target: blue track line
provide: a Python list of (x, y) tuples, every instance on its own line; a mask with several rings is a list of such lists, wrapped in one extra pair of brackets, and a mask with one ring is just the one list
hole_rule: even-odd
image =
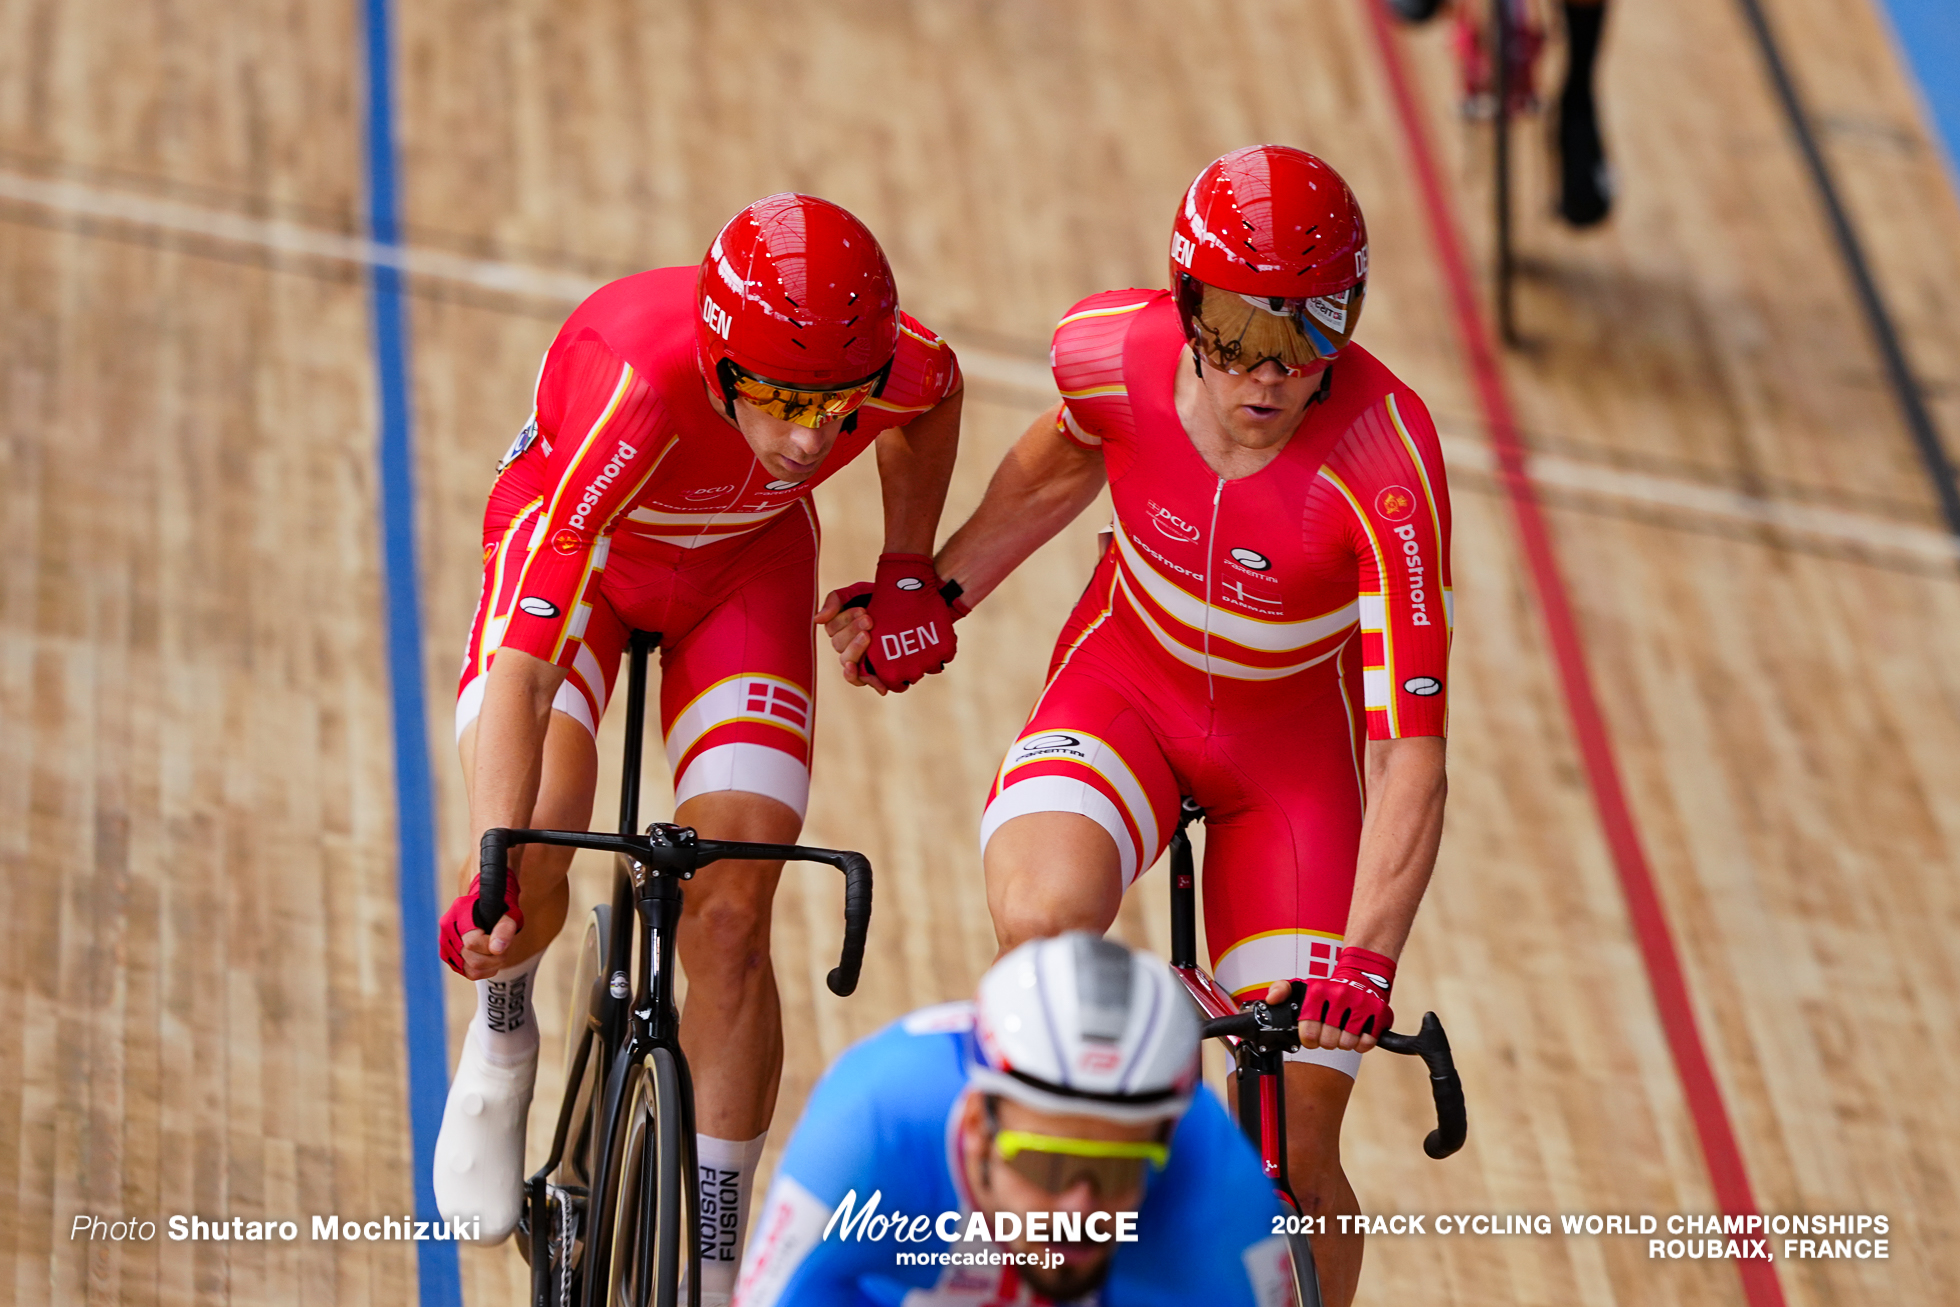
[[(449, 1082), (441, 972), (434, 948), (437, 923), (433, 788), (425, 711), (407, 329), (401, 273), (394, 267), (375, 265), (368, 268), (379, 407), (378, 465), (388, 662), (395, 749), (400, 939), (416, 1215), (419, 1220), (439, 1220), (432, 1184), (433, 1156)], [(366, 76), (365, 146), (370, 239), (381, 245), (398, 246), (400, 233), (393, 109), (391, 18), (388, 0), (361, 0)], [(459, 1261), (454, 1242), (418, 1241), (419, 1302), (425, 1307), (461, 1307)]]
[(1916, 77), (1928, 108), (1936, 135), (1942, 138), (1950, 179), (1960, 185), (1960, 7), (1952, 0), (1887, 0), (1878, 7), (1890, 16), (1893, 31)]

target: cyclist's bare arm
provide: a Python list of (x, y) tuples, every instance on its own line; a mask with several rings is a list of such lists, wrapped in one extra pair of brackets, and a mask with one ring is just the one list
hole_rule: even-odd
[[(930, 554), (957, 454), (963, 387), (908, 424), (879, 433), (875, 445), (883, 499), (885, 532), (883, 553)], [(826, 626), (841, 657), (846, 683), (870, 687), (882, 695), (887, 691), (875, 678), (862, 676), (860, 660), (870, 643), (870, 617), (863, 608), (842, 609), (840, 592), (828, 594), (814, 620)]]
[[(1057, 431), (1058, 405), (1038, 417), (1017, 441), (994, 474), (982, 502), (937, 555), (934, 567), (941, 578), (960, 583), (964, 604), (974, 606), (1022, 562), (1082, 512), (1106, 483), (1101, 453), (1076, 445)], [(858, 676), (859, 659), (870, 644), (869, 618), (862, 608), (837, 611), (833, 594), (820, 615), (851, 684), (871, 684)]]
[[(960, 583), (964, 603), (974, 606), (1030, 555), (1076, 517), (1095, 497), (1107, 480), (1101, 453), (1078, 446), (1057, 431), (1059, 404), (1037, 418), (1011, 448), (994, 475), (980, 505), (938, 554), (934, 564), (940, 578)], [(862, 609), (838, 611), (834, 593), (820, 614), (850, 682), (864, 685), (857, 673), (858, 660), (869, 646), (869, 618)]]
[[(1399, 958), (1433, 870), (1442, 831), (1446, 791), (1445, 740), (1437, 735), (1368, 741), (1367, 750), (1367, 798), (1354, 891), (1343, 943)], [(1302, 1041), (1311, 1042), (1317, 1035), (1322, 1047), (1373, 1048), (1376, 1038), (1304, 1021), (1301, 1028)]]
[[(470, 800), (476, 848), (485, 830), (498, 827), (528, 827), (538, 795), (546, 734), (555, 693), (568, 671), (520, 650), (500, 649), (487, 675), (482, 707), (475, 728)], [(495, 974), (516, 932), (516, 923), (506, 915), (490, 937), (473, 930), (463, 936), (464, 959), (473, 980)]]
[(884, 552), (931, 554), (956, 458), (964, 388), (957, 390), (903, 427), (887, 429), (876, 437), (875, 454), (881, 482), (884, 517)]
[(976, 605), (1027, 558), (1075, 519), (1095, 498), (1107, 481), (1101, 451), (1084, 448), (1060, 433), (1058, 404), (1038, 417), (1012, 447), (993, 476), (981, 503), (938, 554), (935, 565), (940, 576), (960, 583), (966, 603)]

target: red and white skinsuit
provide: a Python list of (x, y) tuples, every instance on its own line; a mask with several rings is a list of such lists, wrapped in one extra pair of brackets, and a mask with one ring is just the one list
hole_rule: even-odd
[[(1257, 474), (1226, 481), (1199, 456), (1174, 409), (1175, 369), (1192, 365), (1170, 293), (1132, 290), (1103, 293), (1080, 303), (1058, 324), (1050, 360), (1064, 402), (1060, 428), (1069, 439), (1103, 454), (1116, 512), (1114, 539), (1057, 642), (1047, 686), (996, 777), (982, 823), (982, 847), (1003, 822), (1028, 812), (1071, 811), (1096, 819), (1117, 843), (1125, 886), (1158, 858), (1174, 829), (1181, 795), (1190, 794), (1207, 812), (1203, 911), (1214, 970), (1223, 986), (1243, 997), (1277, 979), (1328, 975), (1342, 940), (1353, 890), (1364, 807), (1364, 741), (1445, 733), (1447, 665), (1451, 627), (1449, 504), (1437, 436), (1423, 403), (1368, 353), (1350, 344), (1332, 366), (1331, 382), (1280, 454)], [(1316, 1051), (1293, 1056), (1355, 1071), (1359, 1053)]]
[(506, 456), (483, 518), (484, 582), (457, 693), (458, 736), (480, 711), (485, 674), (500, 648), (516, 648), (570, 670), (553, 705), (596, 732), (631, 629), (661, 634), (660, 714), (679, 803), (704, 791), (739, 790), (773, 797), (804, 814), (813, 723), (814, 633), (819, 526), (810, 491), (865, 450), (880, 431), (909, 423), (960, 388), (960, 373), (951, 348), (905, 314), (888, 382), (858, 411), (855, 429), (840, 435), (819, 472), (799, 484), (774, 480), (711, 401), (695, 356), (695, 267), (650, 270), (603, 286), (573, 312), (548, 351), (538, 380), (533, 419)]

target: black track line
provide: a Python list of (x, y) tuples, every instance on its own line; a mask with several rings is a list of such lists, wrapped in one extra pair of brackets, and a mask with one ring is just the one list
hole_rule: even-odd
[(1861, 242), (1840, 197), (1836, 183), (1812, 129), (1808, 115), (1759, 0), (1738, 0), (1751, 29), (1786, 116), (1796, 137), (1829, 220), (1840, 255), (1853, 282), (1868, 326), (1884, 362), (1888, 379), (1935, 492), (1949, 531), (1960, 538), (1960, 487), (1956, 486), (1954, 468), (1907, 360), (1887, 305), (1875, 282)]

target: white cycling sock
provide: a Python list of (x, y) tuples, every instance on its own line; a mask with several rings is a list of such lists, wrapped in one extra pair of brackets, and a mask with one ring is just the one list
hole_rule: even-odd
[(731, 1298), (743, 1251), (753, 1183), (767, 1136), (766, 1132), (744, 1143), (697, 1134), (697, 1162), (699, 1170), (700, 1228), (702, 1259), (702, 1301), (705, 1307), (719, 1307)]
[(529, 1061), (538, 1048), (539, 1041), (533, 999), (535, 975), (542, 958), (540, 954), (506, 968), (490, 979), (475, 982), (478, 1001), (477, 1012), (471, 1023), (480, 1047), (494, 1065), (513, 1066)]

